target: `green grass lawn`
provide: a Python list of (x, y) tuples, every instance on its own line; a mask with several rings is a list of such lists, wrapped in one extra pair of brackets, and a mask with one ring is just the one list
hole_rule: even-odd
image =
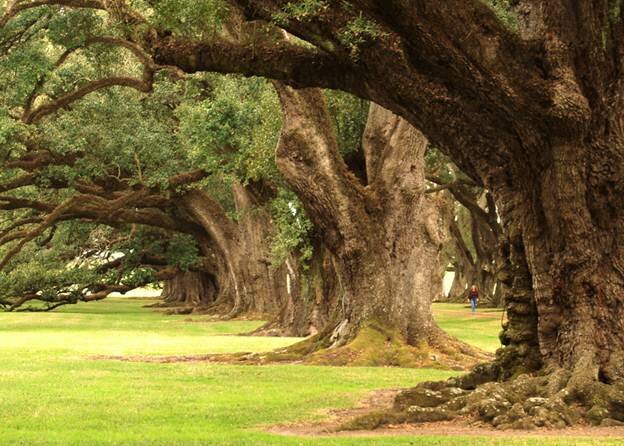
[[(421, 380), (440, 379), (450, 376), (451, 372), (392, 368), (350, 368), (286, 365), (264, 366), (238, 366), (201, 363), (141, 363), (86, 359), (90, 355), (142, 354), (147, 355), (191, 354), (232, 351), (264, 351), (287, 345), (298, 339), (230, 336), (257, 327), (260, 321), (208, 322), (198, 317), (166, 316), (142, 307), (148, 300), (115, 298), (102, 302), (66, 307), (53, 313), (17, 314), (0, 313), (0, 444), (7, 445), (393, 445), (494, 445), (622, 444), (620, 440), (593, 440), (491, 439), (467, 437), (432, 437), (308, 438), (284, 437), (263, 432), (262, 426), (291, 421), (322, 419), (326, 409), (350, 407), (372, 389), (410, 386)], [(439, 324), (464, 339), (491, 350), (496, 349), (500, 319), (471, 317), (461, 306), (437, 306)]]
[(479, 309), (474, 316), (471, 312), (469, 304), (463, 305), (459, 304), (433, 303), (435, 320), (449, 333), (462, 340), (478, 347), (484, 350), (492, 352), (501, 347), (498, 335), (501, 330), (501, 321), (502, 311), (497, 309)]

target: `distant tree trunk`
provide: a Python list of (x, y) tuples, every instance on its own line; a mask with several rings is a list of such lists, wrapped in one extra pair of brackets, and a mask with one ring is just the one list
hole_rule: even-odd
[(456, 221), (452, 220), (450, 223), (449, 230), (455, 249), (454, 275), (453, 282), (447, 299), (451, 302), (467, 302), (467, 290), (474, 283), (475, 277), (475, 261), (473, 256), (465, 241), (460, 228)]
[(460, 262), (456, 262), (453, 266), (453, 280), (450, 288), (445, 300), (449, 302), (456, 303), (467, 302), (467, 290), (469, 286), (463, 266)]
[(164, 282), (163, 291), (161, 296), (166, 304), (174, 306), (197, 307), (206, 307), (214, 303), (218, 293), (218, 289), (214, 277), (204, 272), (186, 271), (178, 274), (173, 278)]
[(232, 220), (221, 206), (205, 192), (197, 190), (188, 191), (182, 198), (183, 207), (206, 231), (208, 241), (216, 252), (221, 266), (221, 273), (219, 277), (221, 295), (217, 300), (220, 308), (229, 307), (227, 317), (233, 317), (246, 313), (263, 317), (277, 314), (286, 298), (280, 283), (284, 282), (284, 270), (272, 268), (270, 262), (270, 239), (272, 228), (269, 215), (248, 189), (239, 184), (233, 184), (232, 191), (238, 217), (238, 221)]
[(312, 350), (325, 347), (345, 345), (357, 338), (362, 329), (371, 328), (392, 339), (412, 345), (440, 345), (446, 337), (433, 320), (431, 309), (432, 289), (441, 287), (439, 257), (444, 235), (439, 228), (440, 210), (434, 198), (424, 194), (424, 153), (428, 142), (419, 132), (397, 116), (373, 104), (363, 138), (368, 184), (366, 188), (349, 172), (338, 152), (337, 144), (322, 94), (317, 89), (295, 90), (276, 83), (283, 109), (284, 122), (277, 152), (277, 165), (291, 187), (301, 200), (328, 250), (334, 255), (339, 296), (335, 313), (328, 324), (310, 345)]
[(272, 266), (270, 257), (273, 228), (270, 216), (258, 197), (255, 197), (250, 188), (236, 183), (232, 187), (234, 200), (238, 217), (238, 243), (237, 250), (241, 256), (238, 263), (247, 293), (246, 311), (272, 316), (277, 314), (286, 298), (285, 289), (282, 285), (285, 281), (285, 268), (276, 268)]
[(262, 333), (271, 333), (286, 336), (304, 336), (315, 335), (326, 325), (336, 309), (338, 292), (337, 287), (337, 281), (333, 257), (322, 245), (317, 243), (314, 247), (313, 256), (306, 266), (300, 264), (294, 256), (290, 256), (285, 260), (286, 276), (286, 300), (275, 318), (259, 330)]

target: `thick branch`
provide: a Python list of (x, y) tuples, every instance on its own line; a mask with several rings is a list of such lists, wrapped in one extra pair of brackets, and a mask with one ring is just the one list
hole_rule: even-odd
[(224, 254), (229, 255), (237, 239), (236, 223), (230, 219), (220, 204), (204, 191), (196, 190), (190, 190), (181, 197), (183, 207), (208, 233), (212, 239)]
[(474, 266), (475, 262), (472, 254), (469, 249), (459, 228), (456, 222), (452, 218), (449, 228), (455, 242), (458, 253), (472, 266)]
[(337, 142), (324, 98), (320, 90), (314, 89), (295, 90), (275, 81), (275, 87), (282, 105), (283, 123), (276, 153), (276, 159), (278, 167), (293, 190), (301, 197), (309, 216), (327, 239), (331, 249), (336, 249), (348, 240), (354, 249), (364, 230), (360, 225), (370, 220), (366, 208), (376, 207), (376, 201), (364, 188), (348, 169), (339, 153)]
[(35, 175), (31, 173), (26, 174), (22, 175), (0, 185), (0, 192), (5, 192), (20, 188), (28, 185), (32, 185), (35, 179)]
[(19, 253), (25, 244), (42, 234), (47, 228), (51, 227), (64, 212), (70, 209), (74, 204), (74, 198), (70, 198), (59, 205), (35, 228), (32, 230), (27, 232), (13, 248), (8, 251), (0, 261), (0, 270), (3, 269), (12, 258)]
[(152, 43), (155, 63), (177, 66), (187, 73), (201, 72), (205, 71), (223, 73), (238, 73), (248, 76), (262, 76), (272, 79), (282, 80), (296, 87), (318, 86), (323, 87), (335, 87), (339, 85), (351, 85), (353, 89), (359, 82), (359, 76), (354, 68), (349, 63), (320, 51), (285, 41), (264, 42), (260, 44), (232, 42), (223, 40), (208, 42), (195, 42), (173, 37), (161, 37)]
[(95, 0), (35, 0), (31, 1), (17, 0), (8, 0), (7, 5), (3, 14), (0, 18), (0, 28), (6, 25), (7, 22), (21, 12), (30, 9), (43, 6), (49, 6), (53, 5), (77, 8), (106, 9), (103, 1)]

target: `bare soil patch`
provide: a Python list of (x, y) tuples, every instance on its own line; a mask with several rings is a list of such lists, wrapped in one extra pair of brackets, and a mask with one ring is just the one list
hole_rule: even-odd
[(163, 363), (194, 362), (207, 362), (216, 363), (243, 364), (258, 365), (263, 364), (259, 355), (254, 353), (248, 353), (246, 354), (217, 354), (195, 355), (176, 355), (160, 356), (138, 355), (94, 355), (88, 356), (88, 359), (95, 360), (112, 360), (128, 362)]

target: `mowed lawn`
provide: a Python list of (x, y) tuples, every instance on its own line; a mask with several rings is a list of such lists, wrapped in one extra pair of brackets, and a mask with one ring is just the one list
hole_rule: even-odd
[[(65, 307), (53, 313), (0, 313), (0, 445), (365, 445), (505, 445), (622, 444), (619, 440), (492, 439), (469, 437), (427, 437), (307, 438), (279, 436), (263, 432), (262, 427), (277, 423), (322, 419), (330, 408), (348, 408), (373, 389), (411, 386), (421, 380), (446, 379), (452, 372), (390, 368), (351, 368), (286, 365), (264, 366), (237, 366), (200, 363), (142, 363), (89, 359), (93, 355), (185, 355), (214, 352), (265, 351), (297, 342), (296, 338), (251, 337), (231, 335), (253, 329), (261, 323), (252, 321), (208, 322), (200, 317), (165, 316), (143, 306), (152, 300), (114, 298), (102, 302)], [(500, 326), (500, 313), (484, 316), (471, 316), (462, 305), (436, 305), (438, 321), (450, 332), (484, 348), (495, 349), (498, 343), (496, 335)]]

